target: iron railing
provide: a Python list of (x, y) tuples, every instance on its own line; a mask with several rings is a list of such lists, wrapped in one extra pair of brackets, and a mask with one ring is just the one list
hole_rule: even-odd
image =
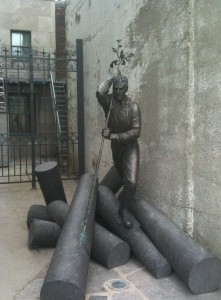
[[(50, 80), (50, 72), (55, 72), (55, 74), (61, 72), (67, 73), (68, 72), (77, 72), (77, 65), (76, 52), (67, 52), (65, 57), (61, 58), (57, 58), (55, 53), (46, 52), (45, 50), (40, 51), (30, 48), (24, 49), (22, 52), (18, 50), (13, 52), (5, 47), (0, 49), (0, 68), (2, 73), (2, 77), (6, 80), (15, 81), (29, 81), (31, 76), (32, 75), (35, 81), (41, 81)], [(33, 71), (33, 74), (29, 73)]]
[[(0, 134), (0, 183), (8, 183), (27, 182), (32, 181), (32, 147), (31, 136), (12, 136), (10, 137), (6, 134)], [(36, 155), (35, 160), (35, 165), (37, 165), (47, 161), (58, 161), (59, 157), (58, 150), (58, 140), (55, 134), (51, 134), (47, 136), (43, 134), (36, 136), (35, 142), (35, 151)], [(69, 135), (65, 141), (65, 145), (62, 141), (59, 141), (61, 149), (68, 146), (67, 166), (63, 166), (59, 164), (62, 179), (73, 179), (78, 178), (78, 162), (76, 150), (76, 147), (78, 143), (77, 132), (72, 135)]]

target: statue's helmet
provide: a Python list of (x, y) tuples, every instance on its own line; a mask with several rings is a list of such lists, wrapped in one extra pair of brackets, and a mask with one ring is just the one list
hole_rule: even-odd
[(113, 87), (114, 89), (123, 88), (128, 88), (128, 78), (126, 76), (122, 75), (117, 75), (113, 77)]

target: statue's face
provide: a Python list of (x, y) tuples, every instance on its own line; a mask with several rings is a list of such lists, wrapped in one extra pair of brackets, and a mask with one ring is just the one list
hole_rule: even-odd
[(128, 89), (128, 80), (126, 76), (120, 75), (118, 75), (114, 77), (113, 84), (113, 96), (115, 100), (119, 101), (123, 100)]
[(119, 100), (119, 101), (123, 99), (124, 99), (126, 93), (128, 89), (127, 86), (120, 87), (114, 86), (113, 89), (113, 96), (115, 100)]

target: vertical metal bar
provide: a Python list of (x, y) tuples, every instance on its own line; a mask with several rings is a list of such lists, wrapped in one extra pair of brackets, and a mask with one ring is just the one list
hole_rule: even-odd
[[(6, 48), (6, 46), (4, 51), (5, 53), (5, 75), (8, 80), (8, 69), (7, 58), (7, 54), (8, 50)], [(12, 57), (10, 57), (10, 60), (12, 60)]]
[(39, 147), (39, 153), (40, 159), (39, 157), (40, 161), (40, 165), (42, 163), (42, 159), (41, 150), (41, 142), (40, 140)]
[(48, 151), (47, 143), (46, 134), (45, 136), (45, 160), (48, 161), (48, 154), (47, 149)]
[(28, 174), (28, 146), (26, 142), (25, 147), (25, 163), (26, 167), (24, 168), (26, 168), (26, 172), (25, 172), (27, 176)]
[[(10, 150), (9, 139), (8, 142), (7, 146), (8, 152), (8, 182), (10, 182)], [(8, 135), (8, 131), (7, 129), (7, 133)]]
[(77, 62), (77, 104), (78, 124), (78, 147), (79, 167), (79, 174), (80, 176), (84, 174), (85, 172), (85, 148), (84, 127), (84, 87), (83, 66), (83, 40), (81, 39), (77, 39), (76, 42)]
[(69, 146), (70, 148), (69, 141), (69, 135), (67, 138), (67, 174), (68, 180), (70, 176), (69, 171), (70, 157), (70, 151)]
[(76, 172), (75, 165), (75, 146), (76, 148), (74, 141), (72, 145), (73, 145), (73, 159), (72, 157), (73, 163), (73, 171), (74, 177)]
[[(47, 139), (47, 121), (48, 101), (47, 102), (48, 98), (46, 96), (46, 81), (45, 70), (47, 67), (47, 56), (49, 56), (49, 64), (50, 62), (50, 52), (48, 55), (43, 49), (43, 53), (44, 71), (44, 77), (43, 98), (42, 96), (41, 100), (44, 101), (44, 130), (45, 148), (45, 153), (47, 153), (47, 146), (46, 147)], [(47, 71), (48, 75), (50, 72), (48, 69)], [(46, 161), (47, 159), (47, 154), (46, 155)], [(46, 67), (45, 64), (45, 60), (46, 62)]]
[(44, 48), (42, 53), (43, 67), (43, 78), (44, 84), (45, 86), (45, 80), (46, 82), (45, 77), (45, 63), (46, 57), (45, 59), (46, 52), (45, 54)]
[[(6, 131), (7, 129), (6, 135), (7, 133), (7, 144), (8, 160), (8, 182), (10, 182), (10, 149), (11, 147), (9, 137), (9, 116), (10, 112), (9, 109), (8, 92), (8, 80), (6, 77), (5, 83), (5, 97), (7, 116), (7, 126), (5, 127), (7, 127)], [(6, 70), (7, 70), (7, 66), (6, 65)], [(6, 76), (7, 76), (7, 71), (6, 72)]]
[(20, 178), (20, 182), (22, 182), (22, 154), (21, 156), (22, 150), (22, 144), (20, 143), (22, 143), (20, 140), (19, 147), (19, 160), (20, 164), (19, 171)]
[(16, 175), (16, 162), (15, 158), (16, 160), (16, 155), (15, 142), (13, 144), (13, 148), (14, 162), (14, 175)]
[(48, 56), (48, 78), (50, 78), (51, 66), (51, 53), (49, 53)]
[(2, 178), (3, 176), (3, 172), (4, 168), (3, 167), (4, 163), (3, 158), (3, 145), (1, 142), (1, 155), (2, 169)]
[(33, 52), (31, 48), (30, 47), (29, 58), (30, 76), (30, 90), (31, 108), (31, 140), (32, 158), (32, 188), (36, 188), (35, 165), (36, 163), (35, 160), (35, 116), (34, 97), (34, 86), (33, 79), (34, 81), (33, 74)]

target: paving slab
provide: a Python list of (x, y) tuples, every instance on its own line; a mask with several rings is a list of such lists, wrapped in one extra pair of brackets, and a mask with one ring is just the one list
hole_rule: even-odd
[(149, 299), (160, 300), (166, 299), (171, 300), (185, 300), (189, 299), (200, 300), (216, 300), (221, 299), (221, 291), (220, 289), (215, 292), (201, 295), (193, 295), (189, 290), (178, 278), (175, 273), (166, 278), (156, 280), (152, 275), (145, 270), (140, 270), (133, 274), (128, 276), (127, 279), (132, 282), (137, 288), (143, 294)]

